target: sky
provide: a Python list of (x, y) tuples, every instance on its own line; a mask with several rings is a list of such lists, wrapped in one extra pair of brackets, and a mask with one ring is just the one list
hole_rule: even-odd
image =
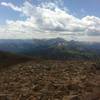
[(100, 42), (100, 0), (0, 0), (0, 39), (30, 39), (39, 38), (37, 39), (44, 38), (56, 38), (58, 37), (63, 38), (67, 40), (74, 40), (85, 41)]

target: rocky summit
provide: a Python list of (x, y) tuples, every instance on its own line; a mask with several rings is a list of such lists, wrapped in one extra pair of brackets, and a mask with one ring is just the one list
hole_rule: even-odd
[(100, 75), (99, 60), (98, 62), (94, 61), (70, 61), (66, 60), (62, 61), (56, 60), (39, 60), (36, 59), (22, 63), (18, 63), (14, 65), (10, 65), (9, 68), (5, 66), (4, 68), (2, 64), (0, 67), (3, 67), (1, 71), (0, 69), (0, 100), (100, 100)]

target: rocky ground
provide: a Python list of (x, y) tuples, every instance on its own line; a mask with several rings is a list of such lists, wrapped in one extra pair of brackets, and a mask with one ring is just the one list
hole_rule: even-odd
[[(60, 61), (44, 60), (34, 61), (34, 60), (28, 62), (7, 67), (1, 70), (0, 71), (0, 100), (100, 100), (100, 71), (99, 64), (96, 63), (91, 61)], [(0, 67), (4, 67), (2, 66), (0, 66)]]

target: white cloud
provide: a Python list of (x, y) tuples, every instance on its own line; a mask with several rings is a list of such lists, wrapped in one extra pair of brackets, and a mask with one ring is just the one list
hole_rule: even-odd
[[(38, 37), (36, 38), (42, 37), (40, 38), (46, 37), (44, 38), (51, 37), (55, 37), (60, 36), (65, 37), (63, 36), (71, 34), (79, 36), (80, 35), (100, 35), (100, 19), (99, 17), (91, 16), (87, 16), (81, 19), (78, 18), (73, 16), (74, 15), (69, 14), (69, 10), (65, 9), (64, 7), (64, 10), (61, 6), (61, 9), (58, 4), (57, 6), (57, 0), (56, 3), (49, 2), (49, 3), (46, 2), (41, 4), (37, 6), (33, 5), (27, 1), (25, 2), (24, 2), (22, 6), (19, 7), (14, 5), (11, 3), (2, 2), (1, 5), (9, 7), (16, 11), (21, 12), (26, 18), (27, 16), (26, 20), (22, 21), (22, 20), (13, 21), (7, 20), (5, 27), (2, 27), (5, 29), (0, 28), (0, 34), (2, 33), (13, 34), (15, 31), (17, 38), (21, 37), (21, 38), (26, 36), (26, 38), (31, 38)], [(61, 1), (62, 0), (58, 1), (61, 2)], [(20, 37), (19, 35), (20, 33)]]
[(17, 11), (21, 11), (21, 9), (13, 4), (11, 3), (1, 2), (1, 5), (8, 7), (9, 7), (14, 10)]
[(93, 16), (87, 16), (83, 18), (82, 21), (84, 25), (86, 28), (85, 28), (87, 35), (92, 35), (97, 36), (95, 35), (100, 35), (100, 18)]

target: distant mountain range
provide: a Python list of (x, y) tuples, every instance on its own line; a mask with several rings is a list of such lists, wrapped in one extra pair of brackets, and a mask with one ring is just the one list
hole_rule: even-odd
[(92, 59), (99, 58), (100, 54), (100, 43), (91, 43), (85, 42), (71, 41), (67, 41), (61, 38), (56, 38), (54, 39), (45, 39), (37, 40), (39, 39), (23, 40), (18, 40), (20, 39), (14, 40), (0, 40), (0, 51), (4, 51), (11, 52), (23, 55), (32, 56), (33, 58), (33, 56), (45, 58), (48, 59), (46, 58), (59, 59)]

